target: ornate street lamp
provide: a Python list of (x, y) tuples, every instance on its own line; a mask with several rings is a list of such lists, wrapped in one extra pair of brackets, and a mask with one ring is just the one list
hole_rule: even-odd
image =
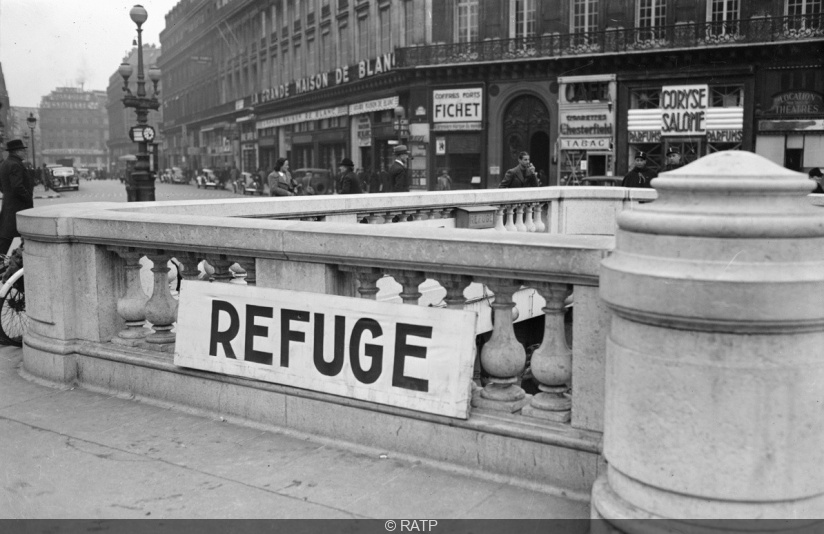
[(33, 169), (37, 169), (36, 163), (35, 148), (35, 136), (34, 132), (37, 121), (37, 119), (31, 111), (30, 114), (26, 121), (31, 131), (32, 155), (32, 165)]
[(155, 135), (154, 129), (149, 126), (147, 118), (149, 110), (159, 110), (159, 105), (157, 84), (160, 79), (160, 69), (152, 66), (148, 71), (148, 76), (153, 84), (153, 95), (148, 98), (145, 87), (142, 42), (142, 25), (148, 18), (147, 10), (140, 5), (135, 5), (130, 11), (130, 17), (137, 26), (137, 52), (138, 56), (137, 75), (137, 87), (136, 94), (132, 94), (129, 88), (129, 79), (133, 71), (133, 66), (124, 62), (117, 70), (124, 80), (124, 91), (125, 95), (122, 100), (125, 107), (135, 109), (137, 118), (137, 126), (130, 129), (131, 138), (138, 143), (138, 151), (136, 163), (130, 179), (127, 183), (127, 198), (128, 202), (137, 201), (155, 201), (155, 192), (154, 177), (150, 169), (149, 162), (148, 143), (154, 139)]

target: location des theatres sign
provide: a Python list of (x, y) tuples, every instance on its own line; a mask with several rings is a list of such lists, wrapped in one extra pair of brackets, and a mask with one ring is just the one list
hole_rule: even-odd
[(468, 418), (477, 316), (475, 312), (380, 302), (364, 299), (231, 284), (215, 284), (197, 281), (183, 281), (178, 318), (175, 365), (269, 382), (462, 419)]

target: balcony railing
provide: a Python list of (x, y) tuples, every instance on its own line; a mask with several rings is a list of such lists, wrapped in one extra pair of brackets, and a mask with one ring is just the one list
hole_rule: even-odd
[(824, 38), (824, 14), (801, 16), (769, 17), (713, 22), (687, 23), (649, 28), (610, 29), (596, 32), (568, 34), (557, 34), (511, 39), (492, 39), (478, 42), (443, 44), (399, 49), (396, 55), (397, 64), (402, 67), (478, 62), (500, 61), (535, 58), (562, 57), (595, 54), (613, 54), (647, 50), (708, 47), (723, 45), (768, 43)]

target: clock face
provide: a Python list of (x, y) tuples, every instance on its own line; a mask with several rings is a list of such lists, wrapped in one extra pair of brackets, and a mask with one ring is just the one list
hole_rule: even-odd
[(151, 140), (154, 138), (155, 134), (154, 130), (150, 127), (146, 127), (148, 128), (144, 128), (143, 133), (144, 138), (147, 140)]

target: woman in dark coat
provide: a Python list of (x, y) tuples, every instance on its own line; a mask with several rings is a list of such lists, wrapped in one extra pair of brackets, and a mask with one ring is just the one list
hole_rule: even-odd
[(20, 236), (17, 227), (16, 215), (19, 212), (33, 207), (33, 194), (34, 184), (23, 163), (26, 155), (26, 147), (20, 139), (8, 141), (6, 149), (9, 153), (9, 157), (0, 164), (0, 190), (3, 196), (0, 212), (0, 254), (6, 254), (14, 238)]

